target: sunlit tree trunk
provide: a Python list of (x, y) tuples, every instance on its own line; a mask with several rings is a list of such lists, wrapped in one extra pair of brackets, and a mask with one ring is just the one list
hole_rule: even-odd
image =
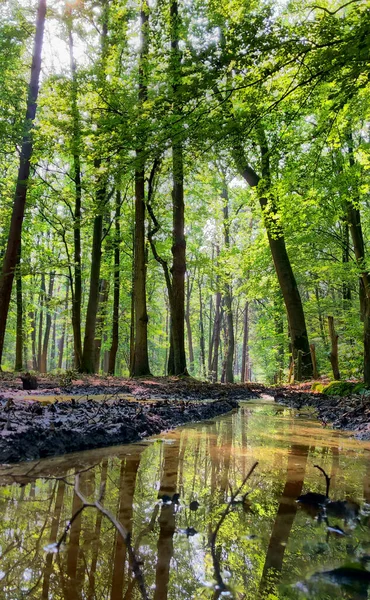
[[(226, 280), (223, 289), (223, 293), (225, 336), (224, 367), (224, 379), (226, 383), (234, 383), (234, 350), (235, 344), (234, 327), (232, 305), (232, 291), (231, 284), (229, 280), (230, 274), (226, 272)], [(223, 184), (222, 195), (223, 205), (223, 218), (224, 240), (225, 248), (230, 249), (230, 233), (229, 210), (229, 197), (227, 185), (225, 178), (224, 177)]]
[(101, 349), (103, 337), (103, 330), (106, 318), (107, 305), (109, 293), (109, 283), (107, 279), (100, 279), (99, 290), (98, 310), (96, 323), (95, 346), (95, 367), (94, 371), (99, 373), (100, 365), (100, 359)]
[(72, 303), (72, 324), (74, 343), (75, 368), (80, 371), (82, 358), (81, 317), (82, 289), (81, 248), (81, 211), (82, 189), (81, 166), (80, 154), (81, 150), (80, 116), (78, 105), (78, 93), (77, 70), (76, 63), (74, 57), (72, 26), (72, 9), (70, 5), (67, 9), (67, 20), (69, 47), (70, 65), (72, 79), (71, 94), (72, 134), (72, 153), (73, 157), (72, 174), (75, 191), (74, 222), (74, 285), (71, 281)]
[(50, 335), (52, 320), (52, 316), (50, 310), (50, 303), (52, 299), (54, 283), (55, 273), (51, 271), (50, 275), (48, 293), (45, 299), (45, 308), (47, 312), (46, 317), (46, 321), (41, 355), (39, 369), (41, 373), (47, 373), (47, 355)]
[(108, 373), (114, 375), (115, 371), (116, 357), (118, 349), (119, 337), (119, 312), (120, 290), (120, 246), (121, 236), (120, 227), (121, 205), (121, 193), (117, 190), (116, 198), (115, 221), (115, 235), (114, 258), (114, 285), (113, 304), (112, 327), (112, 341), (109, 356)]
[[(184, 178), (183, 149), (179, 130), (172, 135), (172, 170), (173, 182), (172, 193), (173, 221), (172, 266), (171, 270), (172, 278), (171, 314), (173, 354), (173, 375), (187, 374), (185, 347), (185, 283), (186, 261), (185, 221), (184, 214), (185, 210), (184, 203)], [(170, 20), (171, 40), (170, 73), (174, 113), (180, 112), (181, 96), (180, 88), (181, 76), (181, 53), (179, 46), (180, 19), (177, 0), (170, 0)]]
[(30, 83), (29, 82), (27, 107), (24, 125), (24, 134), (21, 149), (19, 167), (7, 245), (0, 277), (0, 366), (2, 357), (7, 319), (12, 288), (21, 238), (23, 220), (24, 216), (33, 147), (32, 136), (32, 129), (36, 114), (37, 102), (39, 87), (39, 79), (41, 67), (41, 58), (46, 11), (46, 0), (39, 0), (38, 6), (36, 26), (32, 59)]
[(16, 305), (17, 309), (16, 332), (16, 346), (15, 371), (21, 371), (23, 368), (23, 346), (24, 342), (23, 313), (22, 281), (21, 266), (21, 245), (19, 245), (18, 256), (17, 260), (16, 273)]
[[(137, 165), (135, 169), (135, 235), (134, 258), (134, 280), (133, 290), (135, 322), (135, 339), (131, 372), (131, 376), (141, 376), (150, 374), (148, 351), (148, 322), (146, 288), (146, 277), (145, 224), (145, 162), (141, 145), (144, 140), (139, 138), (139, 146), (136, 151)], [(146, 63), (148, 59), (149, 41), (149, 25), (148, 6), (146, 0), (142, 0), (140, 15), (141, 29), (141, 46), (139, 60), (139, 90), (138, 97), (140, 106), (144, 104), (147, 99)], [(144, 137), (142, 130), (137, 137)]]
[(244, 327), (243, 336), (242, 358), (241, 373), (241, 382), (243, 383), (249, 381), (249, 303), (250, 302), (246, 301), (244, 311), (244, 319), (243, 323)]
[(302, 302), (286, 247), (284, 234), (278, 220), (278, 213), (274, 196), (271, 186), (271, 178), (269, 157), (270, 153), (264, 131), (260, 129), (259, 140), (261, 155), (261, 162), (262, 178), (257, 174), (255, 170), (248, 165), (242, 149), (237, 147), (234, 152), (234, 157), (241, 175), (250, 186), (257, 188), (259, 200), (264, 218), (270, 248), (277, 276), (287, 312), (293, 356), (296, 360), (298, 352), (302, 352), (302, 377), (306, 379), (312, 377), (313, 371), (306, 325)]

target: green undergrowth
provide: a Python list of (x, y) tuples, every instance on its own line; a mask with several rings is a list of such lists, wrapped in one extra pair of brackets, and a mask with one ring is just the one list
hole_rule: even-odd
[(346, 396), (352, 394), (369, 394), (370, 392), (369, 388), (367, 388), (365, 384), (361, 382), (335, 381), (328, 384), (323, 384), (316, 381), (312, 386), (312, 390), (323, 393), (324, 395), (341, 396)]

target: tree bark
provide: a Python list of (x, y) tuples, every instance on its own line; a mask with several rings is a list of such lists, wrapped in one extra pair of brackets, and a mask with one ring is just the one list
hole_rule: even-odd
[(190, 318), (190, 304), (191, 294), (193, 283), (190, 286), (190, 277), (188, 272), (186, 280), (186, 305), (185, 316), (187, 332), (187, 336), (189, 353), (189, 359), (190, 365), (189, 364), (190, 373), (194, 368), (194, 354), (193, 345), (192, 332)]
[(200, 354), (201, 372), (203, 377), (206, 377), (205, 354), (205, 341), (204, 328), (203, 313), (203, 309), (202, 290), (201, 292), (202, 285), (202, 281), (199, 281), (199, 318), (200, 340)]
[(0, 366), (4, 345), (5, 333), (12, 288), (17, 261), (18, 252), (21, 241), (21, 236), (25, 207), (33, 144), (31, 133), (36, 114), (37, 102), (39, 87), (39, 79), (41, 67), (41, 58), (46, 11), (46, 0), (39, 0), (33, 51), (26, 115), (24, 125), (24, 134), (21, 149), (19, 167), (7, 246), (0, 277)]
[(50, 275), (48, 293), (45, 299), (45, 308), (47, 312), (43, 344), (42, 349), (40, 360), (39, 369), (40, 373), (47, 373), (47, 354), (50, 335), (52, 321), (52, 317), (50, 311), (50, 302), (52, 298), (55, 274), (54, 272), (51, 272)]
[(277, 219), (278, 215), (275, 199), (271, 187), (271, 177), (269, 159), (269, 151), (264, 133), (261, 131), (260, 140), (262, 178), (247, 164), (243, 149), (238, 148), (234, 149), (234, 158), (241, 175), (250, 186), (258, 188), (258, 196), (264, 219), (270, 248), (277, 276), (287, 312), (293, 355), (295, 359), (299, 350), (303, 352), (302, 359), (302, 377), (306, 379), (312, 377), (313, 372), (307, 331), (301, 298), (287, 251), (283, 231)]
[(335, 330), (334, 323), (334, 319), (332, 316), (328, 316), (329, 335), (331, 342), (330, 362), (332, 367), (334, 379), (336, 380), (340, 380), (340, 374), (338, 360), (338, 339), (339, 337)]
[[(230, 274), (227, 272), (223, 292), (223, 297), (225, 321), (225, 341), (224, 364), (224, 378), (226, 383), (234, 383), (234, 375), (233, 371), (234, 365), (234, 349), (235, 343), (234, 328), (232, 306), (232, 291), (230, 281)], [(228, 251), (230, 247), (230, 235), (229, 212), (229, 197), (227, 185), (225, 177), (223, 179), (223, 187), (221, 195), (223, 202), (223, 218), (224, 240), (225, 247)]]
[(16, 332), (16, 346), (15, 371), (22, 371), (23, 367), (23, 349), (24, 339), (23, 316), (23, 308), (22, 285), (21, 262), (21, 243), (19, 246), (18, 253), (16, 271), (16, 305), (17, 309)]
[(75, 191), (74, 224), (74, 285), (71, 286), (72, 298), (72, 324), (74, 344), (74, 349), (75, 369), (81, 370), (82, 356), (81, 317), (82, 291), (81, 245), (81, 210), (82, 190), (80, 154), (81, 150), (80, 117), (78, 106), (78, 93), (77, 70), (73, 50), (72, 19), (72, 9), (69, 5), (67, 8), (67, 19), (69, 46), (70, 66), (72, 79), (71, 100), (72, 128), (72, 154), (73, 158), (72, 173), (72, 178), (74, 183)]
[[(184, 207), (184, 175), (182, 142), (178, 132), (172, 138), (172, 168), (173, 182), (172, 193), (173, 215), (173, 242), (171, 250), (173, 259), (171, 268), (172, 280), (172, 291), (171, 314), (174, 367), (174, 375), (187, 375), (185, 347), (185, 289), (186, 255)], [(180, 21), (177, 0), (171, 0), (170, 7), (171, 48), (170, 67), (170, 73), (174, 111), (179, 113), (181, 100), (180, 86), (181, 78), (181, 52), (179, 48), (179, 39)]]
[(242, 383), (249, 381), (249, 303), (247, 300), (245, 304), (244, 315), (244, 323), (243, 340), (242, 355), (241, 378)]
[(94, 371), (98, 373), (100, 369), (100, 358), (103, 335), (103, 330), (106, 318), (106, 311), (109, 292), (109, 283), (107, 279), (101, 279), (99, 285), (99, 289), (98, 310), (96, 324), (96, 333), (94, 342), (95, 348), (95, 367)]
[[(58, 349), (59, 353), (58, 358), (58, 368), (62, 370), (63, 360), (64, 350), (66, 331), (66, 321), (67, 317), (65, 316), (63, 320), (63, 325), (62, 330), (61, 337), (58, 344)], [(68, 306), (69, 280), (67, 280), (66, 292), (65, 303), (65, 312), (67, 316)]]
[(45, 275), (43, 272), (41, 275), (41, 282), (39, 298), (39, 306), (40, 308), (39, 312), (38, 333), (38, 338), (37, 361), (37, 370), (40, 371), (41, 364), (42, 348), (43, 321), (44, 310), (45, 298), (46, 294), (45, 279)]
[(114, 285), (113, 304), (112, 327), (112, 341), (109, 354), (108, 373), (114, 375), (115, 371), (116, 355), (117, 355), (119, 339), (119, 311), (120, 289), (120, 246), (121, 236), (120, 227), (121, 205), (121, 193), (117, 190), (116, 198), (115, 221), (115, 236), (114, 259)]
[[(357, 202), (346, 201), (347, 214), (347, 218), (349, 225), (356, 261), (361, 273), (361, 285), (360, 290), (362, 309), (362, 316), (364, 324), (364, 383), (370, 387), (370, 275), (366, 268), (365, 262), (366, 258), (364, 241), (361, 222), (361, 215), (358, 206), (358, 198), (354, 198)], [(353, 170), (355, 166), (355, 161), (354, 157), (352, 132), (349, 132), (348, 137), (349, 165)]]
[[(130, 376), (142, 376), (150, 374), (148, 351), (148, 338), (147, 334), (148, 322), (146, 290), (146, 270), (145, 233), (145, 163), (141, 144), (143, 140), (139, 139), (140, 144), (136, 152), (137, 165), (135, 171), (135, 240), (134, 263), (134, 282), (133, 291), (135, 315), (135, 340)], [(142, 0), (140, 15), (141, 27), (141, 47), (139, 59), (139, 90), (138, 95), (139, 105), (143, 105), (147, 99), (146, 65), (149, 46), (149, 25), (148, 8), (146, 0)]]

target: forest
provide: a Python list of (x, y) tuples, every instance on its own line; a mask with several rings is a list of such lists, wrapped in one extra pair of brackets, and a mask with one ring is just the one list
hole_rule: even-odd
[(256, 381), (275, 383), (319, 377), (363, 379), (370, 386), (370, 270), (368, 254), (370, 148), (369, 144), (370, 8), (366, 0), (279, 2), (256, 0), (140, 0), (4, 0), (0, 6), (0, 257), (0, 358), (3, 371), (106, 373), (119, 376), (188, 375), (213, 382)]

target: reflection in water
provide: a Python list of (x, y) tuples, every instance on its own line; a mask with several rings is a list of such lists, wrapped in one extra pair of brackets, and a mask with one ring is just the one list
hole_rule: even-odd
[[(230, 597), (240, 600), (260, 598), (366, 598), (367, 583), (361, 590), (339, 585), (333, 576), (318, 577), (317, 572), (335, 573), (348, 562), (357, 563), (362, 570), (370, 553), (368, 541), (369, 521), (366, 502), (370, 501), (369, 446), (296, 417), (292, 411), (267, 404), (245, 404), (239, 411), (208, 423), (185, 427), (144, 443), (80, 453), (38, 462), (0, 468), (0, 598), (6, 600), (30, 599), (77, 600), (136, 600), (140, 597), (124, 543), (108, 519), (92, 508), (86, 508), (73, 522), (65, 545), (59, 553), (46, 553), (43, 549), (59, 540), (68, 521), (82, 504), (73, 487), (73, 474), (80, 471), (80, 490), (91, 502), (103, 491), (102, 502), (132, 534), (132, 543), (142, 568), (149, 597), (153, 600), (196, 600), (222, 597), (217, 587), (209, 540), (233, 492), (241, 483), (254, 462), (260, 461), (246, 487), (250, 492), (245, 503), (237, 502), (218, 531), (215, 554)], [(325, 484), (314, 464), (320, 464), (331, 477), (330, 500), (353, 500), (363, 506), (360, 522), (330, 516), (330, 535), (325, 520), (312, 519), (294, 500), (307, 491), (323, 493)], [(339, 527), (346, 535), (334, 533)]]

